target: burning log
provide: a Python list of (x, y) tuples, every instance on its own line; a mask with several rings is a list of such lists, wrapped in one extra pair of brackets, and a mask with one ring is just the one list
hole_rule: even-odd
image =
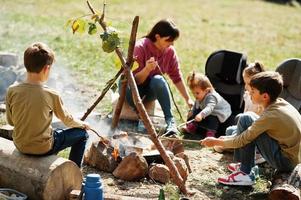
[(118, 164), (118, 155), (116, 159), (112, 156), (117, 153), (113, 153), (114, 149), (114, 148), (104, 144), (104, 143), (100, 141), (98, 142), (93, 142), (93, 143), (90, 148), (87, 152), (84, 157), (84, 163), (91, 166), (95, 167), (100, 170), (107, 172), (113, 172), (117, 166)]
[(111, 154), (115, 161), (117, 161), (119, 155), (119, 151), (117, 145), (115, 145), (115, 146), (112, 153)]
[(55, 155), (47, 156), (30, 156), (22, 154), (16, 149), (12, 141), (7, 140), (3, 138), (0, 138), (0, 187), (11, 188), (26, 194), (31, 200), (51, 200), (55, 199), (60, 200), (67, 199), (71, 190), (81, 188), (82, 176), (80, 169), (73, 162)]

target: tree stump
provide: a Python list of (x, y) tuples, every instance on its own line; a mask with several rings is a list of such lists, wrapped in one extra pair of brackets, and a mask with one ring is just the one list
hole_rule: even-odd
[(47, 156), (32, 156), (21, 154), (15, 147), (12, 141), (0, 137), (0, 187), (15, 189), (27, 195), (32, 200), (63, 200), (68, 199), (70, 191), (81, 188), (82, 176), (80, 169), (73, 162), (55, 155)]
[(269, 199), (272, 200), (284, 200), (282, 199), (291, 200), (300, 200), (300, 194), (301, 168), (301, 164), (298, 164), (288, 178), (289, 179), (283, 180), (279, 180), (278, 178), (277, 182), (271, 190), (269, 194)]

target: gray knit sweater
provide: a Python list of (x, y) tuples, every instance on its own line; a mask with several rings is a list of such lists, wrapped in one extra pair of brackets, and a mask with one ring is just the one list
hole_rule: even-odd
[(213, 90), (206, 95), (202, 101), (195, 101), (195, 106), (194, 104), (195, 109), (201, 109), (202, 116), (205, 118), (210, 115), (216, 116), (219, 120), (222, 123), (226, 121), (227, 119), (231, 114), (232, 113), (230, 104), (219, 94), (214, 90)]

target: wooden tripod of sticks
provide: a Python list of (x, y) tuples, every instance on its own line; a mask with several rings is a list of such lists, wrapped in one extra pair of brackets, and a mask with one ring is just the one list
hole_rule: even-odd
[[(122, 65), (122, 69), (116, 74), (116, 80), (122, 72), (126, 79), (122, 82), (121, 91), (113, 117), (112, 124), (112, 128), (116, 128), (117, 124), (118, 124), (121, 111), (125, 98), (126, 87), (128, 83), (132, 92), (133, 100), (138, 111), (140, 117), (144, 123), (146, 129), (152, 141), (155, 145), (159, 152), (162, 158), (169, 169), (174, 182), (179, 188), (182, 193), (187, 194), (187, 190), (184, 182), (178, 170), (169, 156), (166, 152), (164, 147), (159, 139), (157, 135), (153, 124), (145, 109), (138, 91), (137, 86), (133, 74), (131, 70), (133, 63), (133, 54), (135, 45), (138, 26), (139, 21), (139, 17), (137, 15), (133, 21), (130, 39), (129, 44), (127, 60), (126, 61), (120, 49), (116, 47), (115, 52), (118, 56), (120, 60)], [(90, 107), (82, 118), (84, 121), (89, 114), (96, 106), (101, 100), (105, 94), (104, 91), (101, 96), (97, 99), (95, 103)], [(104, 21), (105, 2), (102, 15), (98, 22), (100, 24), (104, 31), (106, 31), (106, 25)], [(89, 1), (87, 1), (88, 6), (91, 12), (94, 14), (96, 13)]]

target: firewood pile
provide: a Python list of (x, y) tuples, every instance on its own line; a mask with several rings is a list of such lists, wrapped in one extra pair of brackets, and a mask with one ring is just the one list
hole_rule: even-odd
[[(103, 141), (101, 138), (100, 141), (95, 141), (88, 150), (84, 157), (84, 163), (103, 171), (111, 173), (117, 178), (128, 181), (136, 181), (146, 177), (161, 183), (168, 183), (171, 179), (170, 170), (164, 163), (164, 162), (155, 146), (147, 135), (119, 131), (118, 133), (113, 135), (108, 141)], [(188, 158), (184, 151), (184, 147), (182, 143), (178, 141), (162, 140), (162, 143), (165, 148), (167, 153), (172, 159), (180, 174), (184, 181), (186, 181), (188, 175), (191, 171)]]

